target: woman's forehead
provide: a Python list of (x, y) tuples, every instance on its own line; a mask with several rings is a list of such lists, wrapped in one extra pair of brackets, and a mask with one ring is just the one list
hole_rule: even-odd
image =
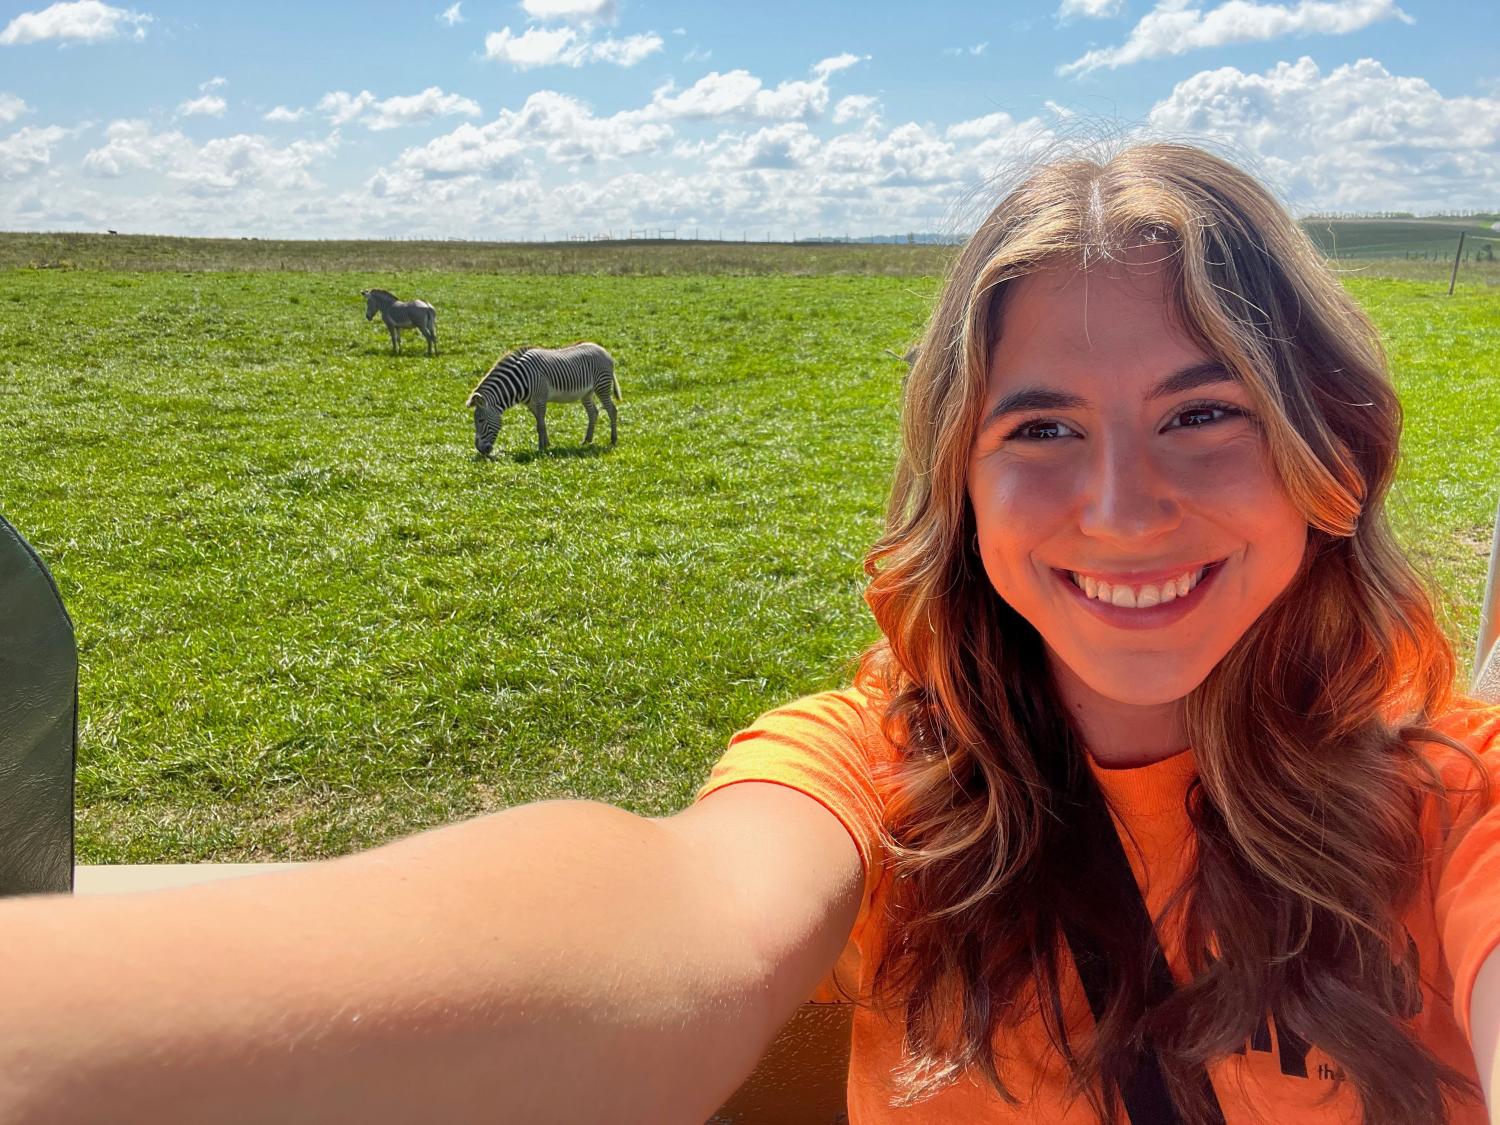
[(1158, 244), (1140, 244), (1121, 248), (1106, 256), (1095, 256), (1087, 260), (1068, 257), (1043, 263), (1040, 267), (1010, 283), (1001, 312), (1020, 294), (1085, 304), (1091, 291), (1102, 285), (1120, 294), (1140, 301), (1170, 303), (1175, 253), (1172, 248)]
[(1102, 262), (1083, 268), (1069, 264), (1055, 264), (1012, 282), (1000, 305), (999, 334), (991, 355), (991, 377), (1018, 368), (1035, 370), (1057, 366), (1115, 364), (1139, 360), (1148, 363), (1159, 353), (1162, 361), (1177, 360), (1190, 353), (1201, 354), (1177, 322), (1170, 284), (1170, 272), (1158, 258)]

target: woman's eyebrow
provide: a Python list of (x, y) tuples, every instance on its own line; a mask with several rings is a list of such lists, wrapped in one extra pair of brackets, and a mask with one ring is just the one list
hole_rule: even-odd
[[(1002, 397), (984, 418), (980, 428), (984, 430), (1008, 414), (1041, 410), (1058, 410), (1088, 408), (1092, 403), (1075, 393), (1034, 386), (1020, 388)], [(1152, 386), (1145, 396), (1146, 401), (1152, 401), (1216, 383), (1241, 381), (1232, 371), (1217, 361), (1204, 361), (1180, 369), (1164, 377)]]
[(1241, 381), (1237, 375), (1217, 361), (1205, 361), (1181, 369), (1165, 377), (1154, 385), (1145, 397), (1149, 401), (1182, 393), (1213, 383)]

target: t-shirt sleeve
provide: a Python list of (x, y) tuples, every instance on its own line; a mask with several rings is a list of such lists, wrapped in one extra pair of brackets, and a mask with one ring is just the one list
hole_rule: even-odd
[(872, 762), (891, 754), (869, 700), (856, 690), (812, 695), (764, 714), (747, 728), (735, 734), (694, 801), (732, 784), (751, 781), (783, 785), (817, 800), (845, 827), (857, 849), (864, 874), (864, 900), (867, 904), (882, 867), (881, 804), (873, 777)]
[(1479, 780), (1467, 766), (1450, 758), (1443, 773), (1450, 786), (1451, 830), (1441, 845), (1443, 860), (1436, 884), (1435, 905), (1438, 930), (1453, 983), (1455, 1015), (1465, 1035), (1471, 1037), (1470, 1004), (1475, 980), (1486, 959), (1500, 944), (1500, 803), (1495, 799), (1500, 790), (1500, 707), (1474, 706), (1465, 710), (1445, 732), (1477, 752), (1489, 773), (1489, 789), (1480, 787)]

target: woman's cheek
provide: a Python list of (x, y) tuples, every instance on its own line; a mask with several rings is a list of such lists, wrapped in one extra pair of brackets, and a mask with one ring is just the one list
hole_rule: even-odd
[(1180, 492), (1222, 508), (1231, 506), (1238, 500), (1254, 504), (1270, 494), (1280, 495), (1282, 491), (1266, 450), (1257, 436), (1246, 436), (1229, 440), (1173, 459), (1174, 475)]
[(1040, 459), (1013, 458), (992, 467), (988, 475), (991, 504), (994, 509), (1007, 515), (1025, 515), (1036, 512), (1045, 512), (1054, 517), (1074, 508), (1082, 487), (1076, 464), (1062, 458)]

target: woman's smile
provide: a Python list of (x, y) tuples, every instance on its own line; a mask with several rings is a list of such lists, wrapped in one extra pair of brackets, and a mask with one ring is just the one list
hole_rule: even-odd
[(1129, 575), (1109, 571), (1109, 577), (1100, 577), (1097, 572), (1052, 570), (1070, 597), (1081, 604), (1085, 612), (1113, 627), (1128, 629), (1157, 629), (1177, 623), (1202, 604), (1217, 572), (1226, 560), (1220, 559), (1209, 563), (1171, 569), (1161, 574)]

